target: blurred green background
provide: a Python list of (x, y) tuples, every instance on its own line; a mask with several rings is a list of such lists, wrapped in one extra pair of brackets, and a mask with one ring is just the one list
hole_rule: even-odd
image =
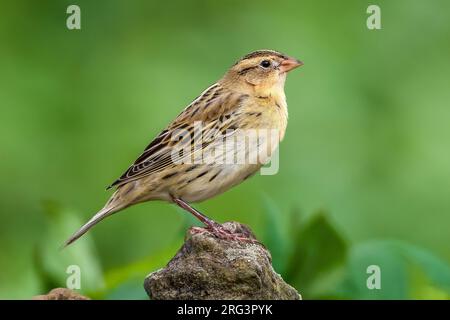
[[(146, 298), (142, 285), (145, 275), (166, 264), (182, 243), (183, 233), (195, 221), (171, 205), (156, 202), (137, 205), (102, 222), (74, 246), (59, 252), (59, 244), (101, 207), (111, 194), (103, 189), (124, 171), (159, 131), (205, 88), (216, 81), (237, 58), (255, 49), (272, 48), (304, 60), (305, 65), (288, 76), (286, 87), (290, 116), (287, 133), (280, 149), (280, 172), (274, 176), (256, 176), (229, 192), (196, 206), (218, 221), (238, 220), (249, 225), (272, 252), (276, 269), (307, 298), (379, 299), (450, 298), (450, 144), (450, 4), (447, 0), (349, 1), (104, 1), (15, 1), (0, 3), (0, 104), (1, 108), (0, 209), (0, 298), (27, 298), (65, 284), (67, 266), (74, 263), (82, 267), (82, 292), (101, 299)], [(81, 30), (66, 29), (66, 8), (70, 3), (81, 6)], [(381, 8), (382, 30), (367, 30), (367, 5), (378, 4)], [(368, 290), (366, 267), (379, 264), (382, 274), (382, 290)]]

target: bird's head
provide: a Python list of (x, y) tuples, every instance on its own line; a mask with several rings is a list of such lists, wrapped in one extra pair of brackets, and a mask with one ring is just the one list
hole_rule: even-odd
[(271, 90), (275, 87), (279, 87), (283, 88), (287, 73), (303, 64), (301, 61), (278, 52), (270, 50), (259, 50), (248, 54), (235, 63), (225, 75), (221, 82), (223, 82), (238, 89), (245, 91), (262, 91)]

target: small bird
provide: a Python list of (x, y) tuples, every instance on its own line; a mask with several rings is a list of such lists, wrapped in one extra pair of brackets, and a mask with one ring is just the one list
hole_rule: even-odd
[[(103, 208), (65, 242), (66, 246), (74, 242), (100, 221), (109, 216), (134, 204), (154, 200), (160, 200), (175, 204), (191, 213), (203, 223), (210, 232), (219, 237), (242, 240), (242, 237), (231, 234), (219, 224), (192, 207), (190, 204), (208, 199), (224, 192), (240, 183), (258, 171), (263, 164), (267, 162), (278, 144), (283, 138), (286, 130), (288, 114), (284, 86), (287, 72), (302, 65), (301, 61), (273, 50), (258, 50), (244, 56), (229, 69), (222, 78), (204, 91), (175, 118), (147, 147), (144, 151), (119, 179), (109, 186), (117, 188)], [(266, 130), (276, 130), (278, 136), (271, 145), (270, 139), (259, 139), (243, 153), (247, 156), (255, 153), (263, 159), (258, 162), (215, 161), (211, 162), (193, 161), (194, 157), (210, 152), (215, 160), (231, 154), (234, 161), (237, 153), (242, 150), (242, 145), (214, 155), (213, 150), (218, 150), (224, 137), (228, 139), (237, 137), (238, 133), (247, 130), (259, 132)], [(194, 142), (199, 136), (203, 139), (199, 143)], [(179, 151), (188, 150), (184, 155)]]

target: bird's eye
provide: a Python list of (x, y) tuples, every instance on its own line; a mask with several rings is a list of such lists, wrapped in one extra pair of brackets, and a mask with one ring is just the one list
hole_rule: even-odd
[(269, 60), (263, 60), (260, 64), (260, 66), (264, 67), (262, 68), (266, 68), (270, 67), (271, 63)]

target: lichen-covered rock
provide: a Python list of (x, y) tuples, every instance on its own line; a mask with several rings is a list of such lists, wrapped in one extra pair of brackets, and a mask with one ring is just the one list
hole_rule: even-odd
[[(217, 238), (206, 230), (201, 233), (188, 231), (187, 239), (182, 247), (166, 267), (150, 274), (145, 280), (144, 287), (150, 298), (159, 300), (180, 299), (272, 299), (297, 300), (302, 298), (296, 290), (284, 282), (280, 275), (275, 272), (271, 263), (271, 256), (267, 249), (261, 244), (226, 240)], [(228, 222), (222, 225), (228, 230), (245, 234), (254, 239), (256, 238), (247, 227), (236, 222)]]
[(34, 296), (32, 299), (35, 300), (91, 300), (88, 297), (81, 295), (76, 292), (66, 288), (56, 288), (52, 290), (47, 294)]

